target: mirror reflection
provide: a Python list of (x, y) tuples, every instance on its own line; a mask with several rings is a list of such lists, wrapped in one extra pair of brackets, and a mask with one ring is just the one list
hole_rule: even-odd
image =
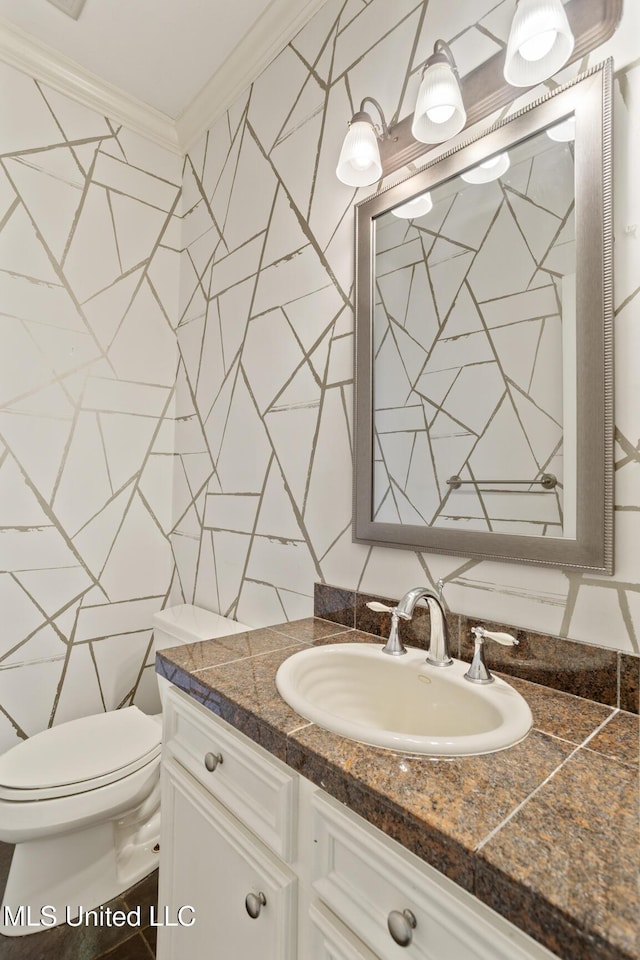
[(356, 332), (355, 353), (354, 540), (474, 558), (538, 563), (608, 573), (612, 571), (613, 518), (612, 261), (611, 64), (610, 60), (442, 154), (413, 173), (362, 201), (356, 208)]
[(576, 537), (576, 274), (574, 120), (573, 115), (496, 155), (375, 218), (375, 286), (373, 294), (373, 520), (380, 522), (546, 537)]

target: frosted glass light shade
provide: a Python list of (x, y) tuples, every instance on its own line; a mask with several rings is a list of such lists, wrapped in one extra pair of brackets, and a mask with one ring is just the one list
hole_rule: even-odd
[(382, 176), (382, 168), (377, 137), (372, 123), (365, 120), (356, 120), (351, 122), (348, 132), (345, 137), (336, 170), (336, 174), (339, 180), (346, 185), (359, 187), (375, 183)]
[(575, 116), (571, 116), (546, 130), (547, 136), (552, 140), (558, 142), (567, 142), (575, 140), (575, 135), (576, 127)]
[(518, 0), (508, 42), (504, 70), (504, 77), (510, 85), (522, 87), (533, 86), (551, 77), (566, 63), (572, 53), (575, 41), (561, 0)]
[(391, 211), (396, 217), (404, 219), (415, 219), (425, 215), (432, 209), (433, 203), (429, 193), (427, 192), (410, 200)]
[(437, 62), (427, 67), (420, 85), (412, 125), (412, 135), (416, 140), (426, 143), (440, 143), (451, 138), (463, 129), (466, 122), (466, 114), (458, 81), (450, 64), (445, 62)]
[(472, 184), (478, 184), (487, 183), (500, 178), (509, 168), (510, 164), (510, 159), (508, 153), (502, 153), (466, 171), (460, 175), (463, 180)]

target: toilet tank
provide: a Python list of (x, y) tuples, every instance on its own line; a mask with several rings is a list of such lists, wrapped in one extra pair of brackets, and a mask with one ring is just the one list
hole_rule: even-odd
[[(221, 615), (190, 604), (181, 604), (157, 612), (153, 617), (154, 652), (167, 648), (216, 638), (247, 631), (253, 628)], [(170, 682), (157, 675), (161, 702), (164, 703), (164, 698)]]

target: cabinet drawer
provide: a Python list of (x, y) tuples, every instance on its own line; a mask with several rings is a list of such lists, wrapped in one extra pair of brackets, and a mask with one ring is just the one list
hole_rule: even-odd
[[(398, 960), (399, 956), (421, 960), (556, 960), (552, 954), (465, 891), (337, 802), (318, 792), (312, 798), (314, 841), (313, 886), (316, 893), (347, 926), (382, 960)], [(400, 948), (389, 932), (388, 918), (393, 911), (395, 920), (406, 932), (410, 941)], [(403, 912), (409, 910), (416, 922), (413, 929)]]
[(226, 806), (278, 855), (288, 861), (295, 859), (295, 846), (297, 803), (297, 778), (294, 772), (229, 725), (173, 687), (168, 691), (163, 720), (163, 760), (173, 757), (187, 770), (214, 796)]
[(378, 960), (373, 953), (342, 924), (320, 902), (315, 902), (310, 906), (309, 915), (311, 930), (311, 960)]

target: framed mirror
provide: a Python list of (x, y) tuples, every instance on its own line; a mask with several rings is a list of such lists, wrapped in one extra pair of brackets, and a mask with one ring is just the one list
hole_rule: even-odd
[(508, 560), (612, 573), (612, 445), (611, 62), (605, 63), (430, 163), (409, 177), (357, 205), (356, 212), (356, 342), (354, 539), (362, 542), (485, 559)]

